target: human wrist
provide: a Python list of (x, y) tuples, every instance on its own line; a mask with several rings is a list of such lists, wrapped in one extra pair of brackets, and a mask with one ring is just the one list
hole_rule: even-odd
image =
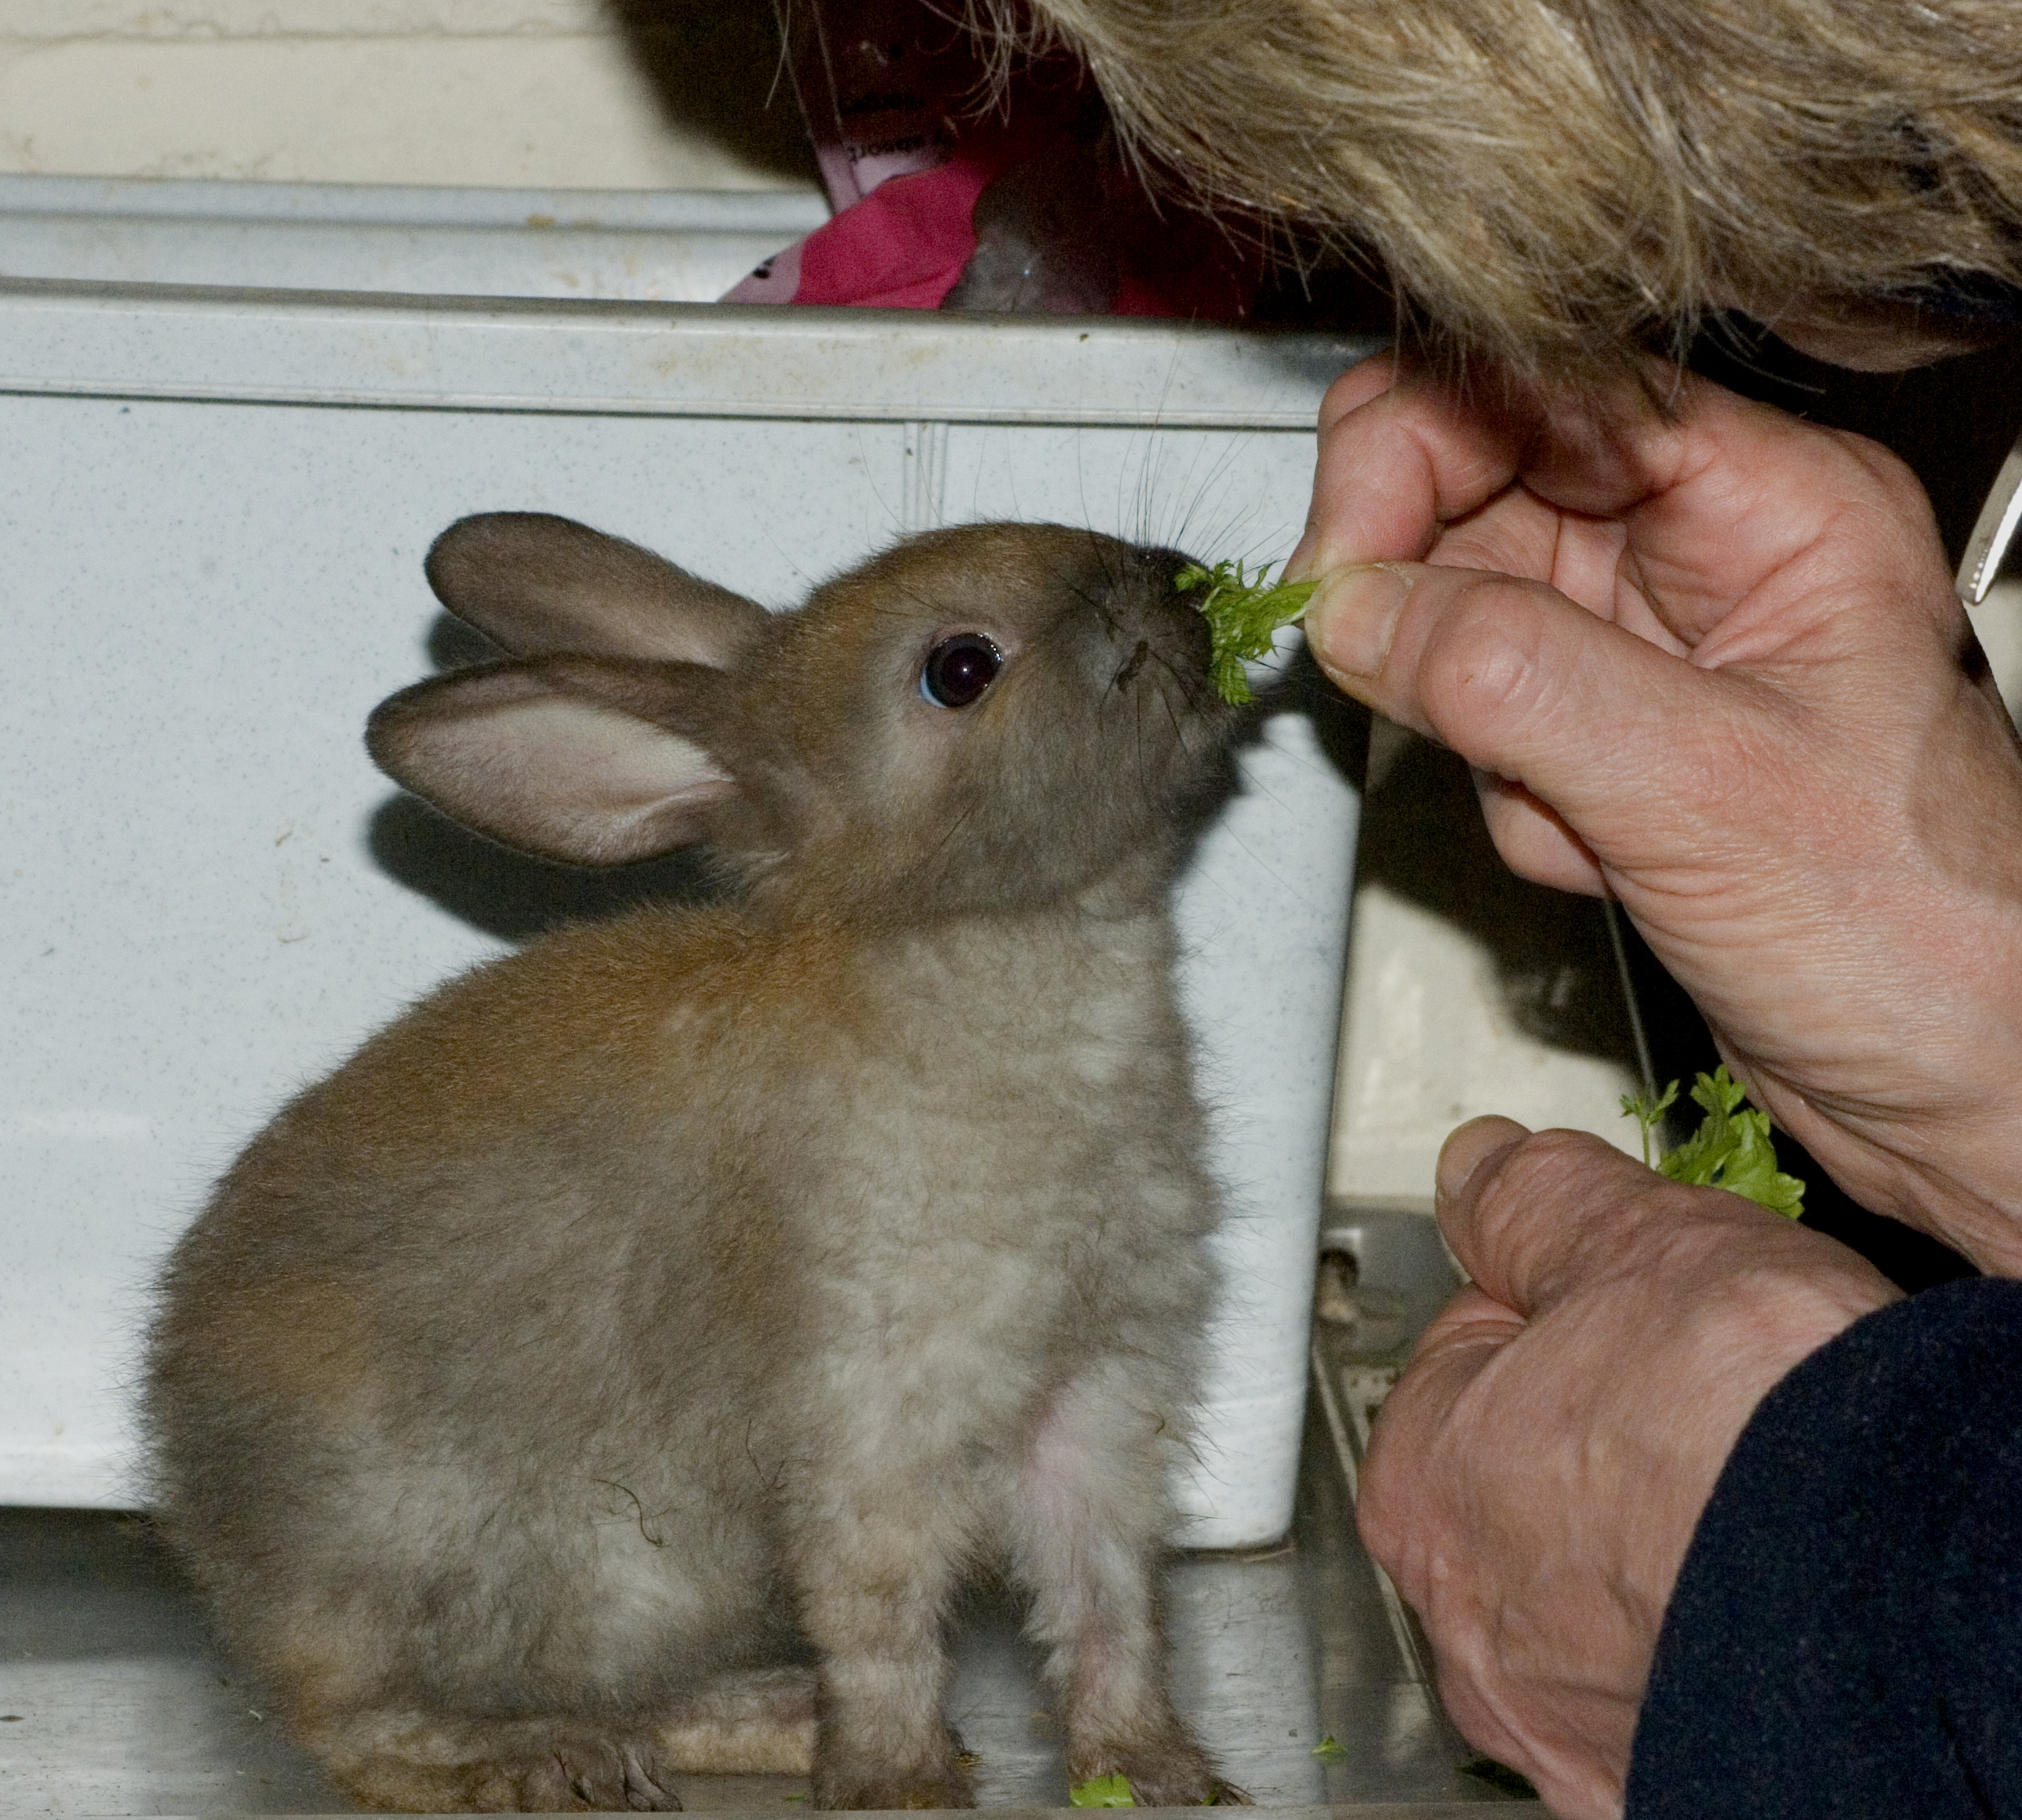
[[(1864, 1203), (1938, 1239), (1987, 1275), (2022, 1278), (2022, 1143), (2009, 1132), (1978, 1143), (1940, 1139), (1935, 1156), (1897, 1157), (1883, 1193), (1863, 1199)], [(2022, 1098), (2019, 1098), (2010, 1122), (2022, 1123)]]
[(2022, 1277), (2022, 1079), (2005, 1091), (1989, 1087), (1983, 1108), (1897, 1118), (1855, 1117), (1808, 1105), (1792, 1113), (1778, 1107), (1778, 1120), (1853, 1199), (1867, 1210), (1900, 1221), (1946, 1244), (1986, 1274)]
[(1937, 1236), (1988, 1272), (2022, 1276), (2022, 774), (2013, 801), (1980, 800), (1977, 851), (1953, 827), (1938, 841), (1927, 821), (1910, 860), (1863, 846), (1858, 827), (1839, 823), (1845, 849), (1836, 867), (1814, 852), (1795, 875), (1824, 882), (1775, 906), (1776, 939), (1744, 954), (1746, 965), (1690, 981), (1730, 1066), (1775, 1120), (1856, 1203)]

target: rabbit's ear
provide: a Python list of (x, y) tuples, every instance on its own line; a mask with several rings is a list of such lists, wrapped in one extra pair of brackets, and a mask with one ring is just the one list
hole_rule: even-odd
[(689, 573), (636, 545), (562, 517), (542, 513), (500, 513), (465, 517), (441, 534), (426, 560), (427, 578), (444, 606), (517, 657), (566, 651), (728, 666), (768, 617), (757, 603)]
[(408, 688), (382, 703), (369, 720), (366, 742), (375, 761), (394, 778), (461, 824), (520, 851), (580, 865), (609, 866), (658, 856), (703, 837), (713, 812), (738, 793), (736, 779), (707, 740), (677, 729), (713, 727), (726, 720), (732, 684), (721, 672), (692, 664), (659, 665), (569, 656), (471, 667)]

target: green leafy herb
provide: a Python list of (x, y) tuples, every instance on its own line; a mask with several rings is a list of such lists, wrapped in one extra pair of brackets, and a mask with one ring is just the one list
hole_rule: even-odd
[(1069, 1792), (1070, 1805), (1077, 1807), (1130, 1807), (1136, 1805), (1129, 1778), (1121, 1773), (1092, 1778), (1073, 1786)]
[(1666, 1110), (1676, 1102), (1679, 1084), (1674, 1079), (1660, 1095), (1654, 1098), (1648, 1095), (1621, 1096), (1622, 1114), (1638, 1119), (1640, 1128), (1643, 1161), (1647, 1168), (1658, 1168), (1658, 1160), (1653, 1156), (1653, 1134)]
[[(1744, 1104), (1745, 1090), (1722, 1065), (1710, 1075), (1699, 1073), (1689, 1095), (1705, 1114), (1697, 1131), (1686, 1141), (1658, 1159), (1653, 1166), (1669, 1179), (1682, 1183), (1722, 1188), (1793, 1219), (1802, 1213), (1803, 1181), (1778, 1170), (1768, 1114)], [(1636, 1118), (1641, 1124), (1644, 1161), (1651, 1163), (1652, 1133), (1677, 1095), (1678, 1083), (1673, 1080), (1660, 1096), (1623, 1096), (1623, 1113)]]
[(1347, 1749), (1330, 1733), (1324, 1736), (1319, 1744), (1313, 1749), (1311, 1754), (1326, 1762), (1338, 1762), (1345, 1760), (1349, 1755)]
[(1216, 563), (1211, 569), (1196, 564), (1182, 570), (1175, 579), (1174, 587), (1183, 591), (1205, 586), (1206, 591), (1199, 604), (1209, 624), (1212, 643), (1210, 679), (1226, 702), (1239, 706), (1253, 699), (1243, 662), (1268, 655), (1276, 630), (1299, 619), (1305, 611), (1316, 584), (1311, 582), (1268, 584), (1269, 563), (1260, 565), (1252, 576), (1239, 561)]

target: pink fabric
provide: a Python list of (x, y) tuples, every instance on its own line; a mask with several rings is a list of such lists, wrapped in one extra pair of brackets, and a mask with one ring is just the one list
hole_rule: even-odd
[(975, 251), (976, 241), (971, 222), (976, 200), (1005, 161), (992, 158), (987, 166), (960, 153), (951, 162), (933, 170), (889, 179), (867, 196), (811, 233), (801, 244), (796, 304), (929, 309), (938, 307)]
[[(933, 170), (887, 179), (875, 188), (726, 295), (727, 301), (926, 309), (938, 308), (976, 249), (972, 218), (979, 196), (997, 176), (1043, 147), (1059, 129), (1043, 120), (1017, 129), (991, 121), (969, 129), (949, 162)], [(1258, 263), (1237, 253), (1210, 226), (1175, 209), (1149, 255), (1121, 272), (1110, 313), (1132, 316), (1237, 321), (1247, 315), (1261, 275)]]

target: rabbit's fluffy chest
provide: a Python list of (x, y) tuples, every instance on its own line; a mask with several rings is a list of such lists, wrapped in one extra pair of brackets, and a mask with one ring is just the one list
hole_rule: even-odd
[[(1187, 1039), (1172, 1000), (1170, 934), (1162, 916), (1149, 913), (1087, 930), (1071, 917), (969, 927), (899, 939), (885, 953), (853, 958), (846, 966), (854, 1014), (837, 1020), (825, 1069), (805, 1069), (783, 1088), (789, 1124), (819, 1128), (832, 1181), (821, 1218), (836, 1236), (845, 1227), (869, 1274), (942, 1244), (977, 1260), (997, 1248), (1025, 1254), (1028, 1268), (1045, 1272), (1054, 1248), (1032, 1243), (1043, 1233), (1088, 1250), (1104, 1209), (1140, 1203), (1143, 1188), (1195, 1159), (1199, 1120), (1188, 1076)], [(1203, 1205), (1173, 1228), (1143, 1236), (1153, 1244), (1195, 1237), (1210, 1217)], [(808, 1033), (795, 1046), (803, 1063), (816, 1038)], [(1106, 1243), (1129, 1243), (1112, 1219)]]
[[(966, 1461), (968, 1483), (937, 1486), (937, 1494), (1001, 1504), (1004, 1482), (1031, 1472), (1040, 1434), (1081, 1433), (1062, 1397), (1101, 1359), (1125, 1349), (1137, 1359), (1134, 1404), (1178, 1438), (1207, 1279), (1196, 1240), (1213, 1221), (1214, 1195), (1197, 1158), (1199, 1117), (1188, 1081), (1184, 1036), (1171, 1001), (1169, 931), (1159, 915), (1098, 925), (1039, 921), (904, 940), (863, 966), (879, 976), (874, 1000), (840, 1022), (820, 1069), (805, 1068), (814, 1035), (799, 1045), (801, 1071), (780, 1116), (822, 1164), (780, 1199), (796, 1250), (816, 1264), (793, 1325), (805, 1371), (777, 1419), (780, 1457), (845, 1456), (902, 1474), (905, 1461)], [(971, 1516), (985, 1531), (998, 1527), (990, 1509)]]

